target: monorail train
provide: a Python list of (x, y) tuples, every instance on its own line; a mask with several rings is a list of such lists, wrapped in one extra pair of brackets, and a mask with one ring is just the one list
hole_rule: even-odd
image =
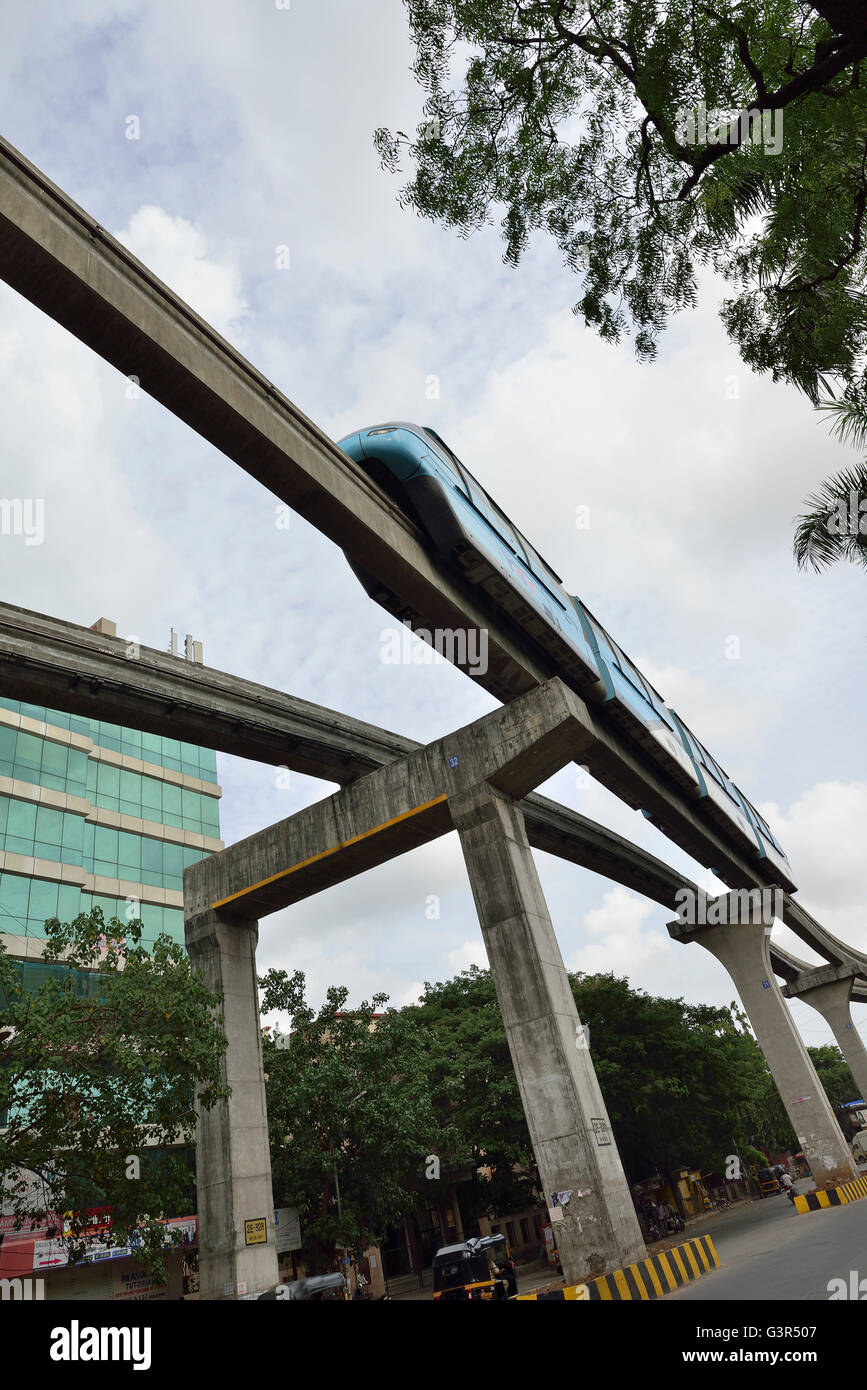
[[(439, 558), (458, 566), (465, 581), (485, 592), (555, 663), (559, 675), (645, 750), (680, 788), (705, 807), (708, 818), (752, 858), (768, 861), (778, 882), (789, 891), (796, 890), (787, 857), (768, 824), (684, 723), (579, 599), (567, 594), (561, 580), (434, 430), (403, 422), (388, 422), (341, 438), (338, 446), (367, 472), (428, 536)], [(375, 577), (356, 570), (369, 595), (382, 602), (384, 595)]]

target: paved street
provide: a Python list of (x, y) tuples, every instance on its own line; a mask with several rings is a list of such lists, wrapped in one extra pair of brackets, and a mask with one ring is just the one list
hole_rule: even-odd
[[(840, 1277), (848, 1281), (850, 1270), (859, 1271), (859, 1278), (867, 1278), (867, 1200), (832, 1209), (798, 1215), (785, 1197), (778, 1196), (745, 1205), (689, 1229), (690, 1234), (710, 1232), (720, 1257), (721, 1267), (668, 1297), (666, 1301), (727, 1301), (828, 1300), (828, 1280)], [(808, 1184), (799, 1183), (799, 1193), (809, 1190)]]

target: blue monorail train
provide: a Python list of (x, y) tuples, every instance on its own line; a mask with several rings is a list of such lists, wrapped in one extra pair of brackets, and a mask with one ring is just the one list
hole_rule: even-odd
[[(707, 750), (579, 599), (567, 594), (561, 580), (434, 430), (409, 423), (390, 422), (347, 435), (338, 446), (362, 467), (429, 537), (439, 558), (459, 566), (463, 579), (483, 591), (553, 660), (559, 675), (649, 754), (682, 790), (704, 804), (709, 819), (752, 858), (768, 861), (778, 882), (789, 891), (796, 890), (787, 858), (769, 826)], [(374, 577), (357, 571), (369, 594), (381, 601), (384, 595)]]

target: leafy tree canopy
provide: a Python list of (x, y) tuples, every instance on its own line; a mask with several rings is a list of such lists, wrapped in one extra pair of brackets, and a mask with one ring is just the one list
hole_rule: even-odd
[[(498, 216), (508, 263), (517, 264), (535, 230), (550, 235), (583, 285), (574, 311), (610, 342), (632, 332), (639, 357), (652, 359), (669, 314), (695, 304), (700, 267), (713, 266), (730, 286), (720, 314), (748, 366), (794, 383), (815, 402), (834, 395), (843, 418), (867, 420), (865, 255), (864, 216), (867, 203), (867, 90), (861, 67), (867, 52), (867, 9), (849, 0), (599, 0), (591, 6), (575, 0), (404, 0), (416, 53), (414, 71), (426, 95), (426, 122), (414, 136), (380, 129), (375, 138), (384, 165), (396, 170), (405, 154), (415, 167), (401, 199), (420, 214), (455, 227), (464, 235)], [(747, 111), (765, 112), (763, 121), (739, 119)]]
[(538, 1184), (535, 1161), (499, 1007), (490, 972), (474, 966), (453, 979), (435, 984), (426, 983), (420, 1004), (404, 1011), (427, 1030), (433, 1100), (442, 1134), (450, 1139), (450, 1160), (470, 1162), (474, 1171), (482, 1167), (485, 1175), (476, 1175), (474, 1200), (464, 1214), (470, 1217), (493, 1209), (499, 1216), (533, 1205)]
[[(592, 1057), (624, 1164), (632, 1181), (686, 1165), (724, 1171), (726, 1157), (750, 1141), (774, 1148), (793, 1141), (792, 1131), (760, 1051), (737, 1007), (721, 1009), (650, 996), (610, 973), (570, 977), (577, 1008), (587, 1030)], [(426, 987), (420, 1006), (409, 1010), (430, 1032), (435, 1102), (443, 1125), (451, 1125), (464, 1152), (493, 1168), (491, 1181), (479, 1190), (479, 1209), (491, 1208), (500, 1216), (529, 1204), (536, 1179), (532, 1149), (490, 972), (473, 967), (454, 979)]]
[(298, 1207), (310, 1264), (332, 1269), (337, 1246), (359, 1253), (368, 1245), (377, 1244), (414, 1204), (425, 1179), (425, 1158), (440, 1153), (441, 1138), (429, 1100), (429, 1061), (425, 1037), (405, 1011), (383, 1010), (388, 996), (380, 995), (354, 1009), (346, 1010), (347, 988), (331, 987), (318, 1013), (306, 1003), (304, 973), (270, 970), (260, 981), (262, 1010), (288, 1012), (293, 1029), (289, 1035), (266, 1036), (263, 1046), (275, 1203)]
[(141, 922), (106, 921), (99, 907), (65, 925), (55, 918), (46, 922), (42, 961), (55, 967), (34, 991), (25, 987), (21, 965), (9, 959), (0, 943), (0, 1114), (6, 1111), (5, 1128), (0, 1129), (0, 1167), (5, 1205), (22, 1223), (73, 1211), (71, 1233), (63, 1239), (72, 1262), (83, 1255), (89, 1208), (108, 1206), (113, 1210), (108, 1244), (126, 1245), (135, 1232), (142, 1243), (142, 1257), (154, 1274), (164, 1275), (162, 1218), (188, 1214), (191, 1180), (184, 1158), (165, 1154), (165, 1146), (191, 1143), (195, 1125), (194, 1090), (206, 1108), (227, 1092), (221, 1081), (221, 1058), (227, 1043), (213, 1012), (218, 999), (205, 988), (182, 948), (163, 934), (149, 952), (140, 946)]
[(833, 1044), (811, 1047), (807, 1049), (820, 1080), (833, 1108), (861, 1098), (860, 1093), (848, 1064), (839, 1048)]

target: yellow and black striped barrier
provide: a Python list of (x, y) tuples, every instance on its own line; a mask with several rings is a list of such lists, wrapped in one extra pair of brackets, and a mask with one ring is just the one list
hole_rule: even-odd
[(844, 1205), (867, 1197), (867, 1177), (860, 1177), (848, 1183), (829, 1189), (795, 1196), (794, 1204), (798, 1213), (803, 1214), (809, 1211), (829, 1208)]
[(710, 1235), (691, 1238), (679, 1245), (649, 1256), (643, 1260), (581, 1284), (547, 1292), (534, 1292), (517, 1296), (516, 1301), (544, 1300), (591, 1301), (648, 1301), (662, 1296), (697, 1279), (721, 1264)]

